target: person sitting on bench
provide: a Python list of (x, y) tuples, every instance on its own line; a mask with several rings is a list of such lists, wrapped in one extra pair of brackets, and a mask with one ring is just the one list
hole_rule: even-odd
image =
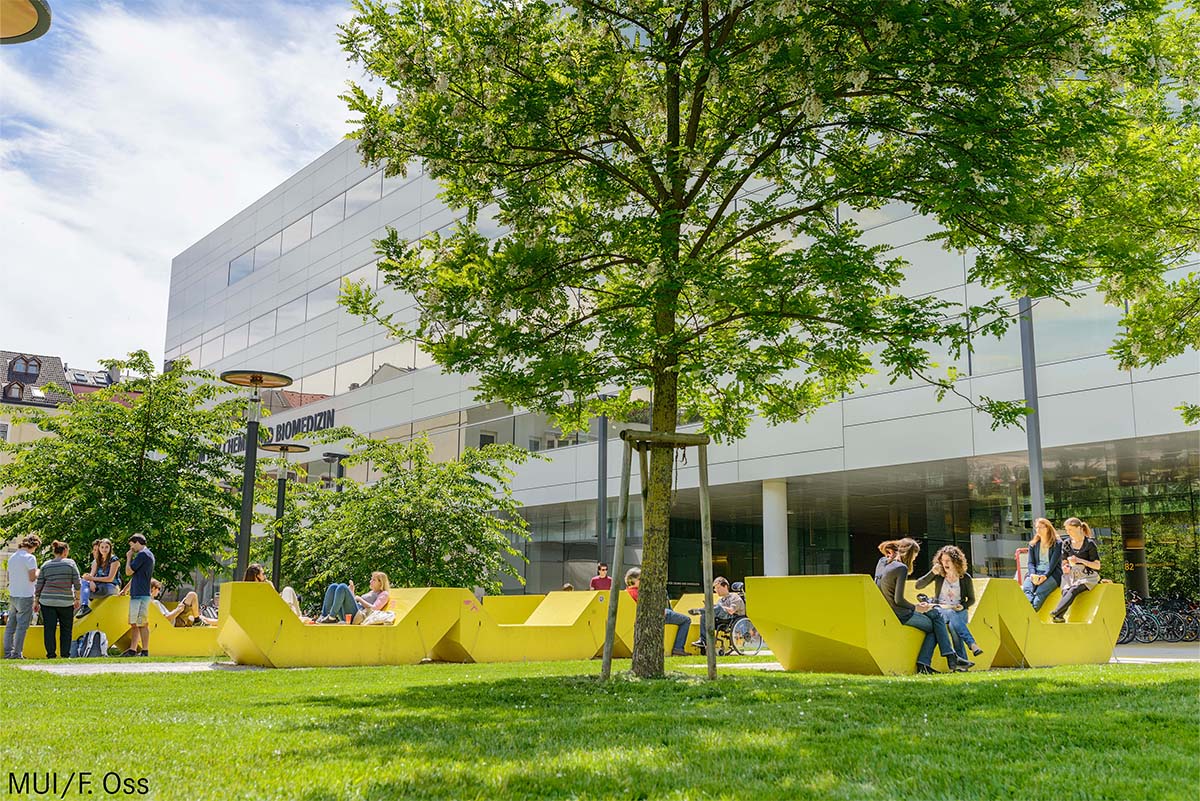
[(363, 596), (354, 595), (355, 588), (353, 581), (346, 584), (334, 583), (327, 588), (318, 623), (341, 623), (345, 619), (352, 623), (360, 623), (370, 611), (387, 609), (390, 599), (390, 582), (386, 572), (376, 571), (371, 574), (370, 584), (371, 590)]
[(163, 587), (162, 583), (156, 579), (151, 579), (151, 596), (152, 602), (159, 610), (165, 618), (177, 628), (186, 628), (199, 625), (210, 626), (217, 626), (217, 620), (203, 616), (200, 612), (197, 594), (193, 591), (187, 592), (174, 609), (170, 610), (159, 600)]
[[(686, 650), (687, 636), (691, 622), (689, 617), (667, 607), (664, 614), (664, 623), (677, 625), (677, 630), (672, 650), (672, 656), (687, 656)], [(633, 599), (637, 602), (640, 584), (640, 568), (635, 567), (628, 570), (625, 576), (626, 590)]]

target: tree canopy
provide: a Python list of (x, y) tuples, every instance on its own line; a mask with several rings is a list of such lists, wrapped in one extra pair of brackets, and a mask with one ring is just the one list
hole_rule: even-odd
[[(959, 355), (976, 337), (1002, 334), (1014, 317), (1001, 298), (969, 306), (900, 291), (915, 268), (880, 244), (863, 243), (857, 213), (897, 202), (937, 221), (943, 247), (974, 252), (969, 279), (1004, 296), (1069, 296), (1102, 280), (1114, 299), (1155, 281), (1197, 249), (1199, 174), (1196, 82), (1199, 17), (1190, 3), (1053, 0), (852, 0), (834, 3), (799, 0), (583, 0), (569, 4), (499, 0), (358, 0), (341, 42), (381, 88), (348, 90), (362, 155), (396, 173), (415, 160), (442, 186), (445, 202), (469, 211), (465, 225), (409, 243), (392, 232), (380, 244), (387, 285), (416, 299), (416, 320), (393, 318), (367, 287), (350, 287), (342, 299), (347, 307), (418, 341), (444, 369), (476, 375), (480, 396), (554, 414), (567, 425), (628, 408), (630, 388), (650, 386), (652, 428), (672, 432), (681, 416), (697, 418), (717, 438), (738, 438), (755, 413), (772, 422), (797, 419), (859, 387), (871, 371), (927, 381), (941, 392), (956, 391), (957, 372), (938, 365), (938, 352)], [(634, 672), (661, 674), (672, 454), (659, 447), (651, 456)], [(1020, 420), (1022, 401), (975, 399), (1000, 425)], [(494, 238), (479, 232), (487, 216), (501, 229)]]
[(344, 428), (320, 432), (323, 441), (340, 441), (351, 449), (345, 465), (370, 464), (372, 484), (345, 478), (342, 492), (334, 492), (318, 484), (301, 484), (291, 488), (296, 502), (285, 522), (285, 574), (310, 595), (322, 592), (330, 582), (354, 579), (364, 588), (371, 571), (385, 571), (394, 587), (481, 587), (488, 593), (500, 592), (500, 574), (519, 576), (510, 560), (525, 558), (513, 544), (527, 537), (527, 526), (509, 487), (513, 466), (532, 458), (528, 452), (510, 445), (488, 445), (478, 449), (466, 449), (456, 461), (434, 462), (429, 442), (424, 436), (407, 443), (375, 440)]
[[(147, 351), (136, 351), (125, 358), (102, 361), (106, 368), (119, 368), (124, 380), (73, 400), (54, 414), (32, 408), (16, 418), (33, 423), (51, 436), (24, 443), (0, 443), (0, 449), (12, 455), (12, 463), (0, 465), (0, 485), (14, 489), (0, 514), (0, 527), (5, 539), (36, 532), (47, 545), (51, 539), (66, 541), (84, 573), (90, 566), (91, 540), (104, 537), (114, 540), (114, 553), (123, 559), (129, 534), (144, 533), (157, 561), (156, 574), (176, 578), (194, 570), (220, 568), (220, 557), (233, 547), (240, 505), (237, 496), (222, 489), (219, 483), (240, 471), (241, 460), (223, 452), (221, 446), (240, 429), (246, 398), (229, 397), (236, 389), (219, 384), (211, 373), (190, 368), (186, 360), (177, 360), (167, 372), (156, 373)], [(54, 388), (69, 396), (70, 389)]]

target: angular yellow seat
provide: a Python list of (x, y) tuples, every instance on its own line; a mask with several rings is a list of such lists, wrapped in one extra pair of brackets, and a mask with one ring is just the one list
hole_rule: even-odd
[(461, 589), (392, 589), (389, 609), (395, 614), (394, 624), (383, 626), (304, 624), (270, 584), (258, 582), (229, 582), (221, 586), (220, 618), (223, 622), (217, 632), (217, 643), (236, 663), (274, 667), (299, 667), (415, 664), (428, 657), (458, 619), (459, 609), (467, 601), (478, 605), (471, 593)]
[(1034, 612), (1028, 600), (1015, 581), (995, 578), (994, 583), (1001, 586), (1001, 647), (994, 665), (1009, 667), (1038, 667), (1073, 664), (1104, 664), (1110, 660), (1126, 614), (1123, 585), (1105, 583), (1077, 596), (1066, 616), (1067, 623), (1059, 624), (1051, 622), (1051, 613), (1062, 596), (1058, 589), (1047, 598), (1040, 611)]
[[(218, 627), (208, 626), (177, 627), (163, 615), (152, 601), (148, 616), (148, 623), (150, 630), (149, 651), (152, 656), (177, 657), (202, 657), (215, 659), (224, 654), (218, 643)], [(129, 638), (127, 634), (120, 643), (122, 648), (128, 647)], [(218, 624), (222, 620), (218, 616)]]
[[(545, 597), (522, 623), (501, 623), (490, 612), (489, 602), (479, 603), (467, 590), (458, 590), (462, 595), (457, 619), (446, 636), (433, 651), (433, 658), (453, 662), (481, 662), (546, 661), (589, 659), (600, 654), (604, 644), (609, 595), (608, 591), (552, 592)], [(618, 606), (617, 638), (614, 649), (616, 656), (627, 655), (632, 641), (633, 602), (626, 596)]]
[(496, 622), (505, 624), (524, 623), (541, 602), (545, 599), (546, 595), (529, 594), (531, 595), (504, 595), (484, 596), (483, 603), (485, 608)]
[[(753, 577), (746, 579), (748, 613), (785, 669), (870, 674), (912, 674), (923, 633), (901, 624), (870, 577), (858, 575), (825, 576)], [(1046, 622), (1054, 595), (1043, 608), (1044, 619), (1036, 615), (1016, 582), (1008, 579), (976, 579), (978, 600), (971, 610), (968, 626), (984, 650), (974, 670), (990, 667), (1101, 663), (1109, 661), (1125, 613), (1120, 585), (1102, 585), (1078, 597), (1071, 611), (1071, 622), (1062, 625)], [(945, 669), (945, 661), (935, 655), (934, 668)], [(916, 587), (908, 586), (905, 595), (915, 601)]]
[[(91, 631), (104, 631), (110, 646), (116, 645), (123, 637), (127, 638), (130, 627), (128, 620), (129, 600), (127, 596), (117, 595), (95, 598), (90, 605), (93, 611), (83, 618), (74, 621), (71, 635), (73, 640)], [(22, 651), (26, 658), (35, 659), (46, 659), (43, 626), (29, 626)]]

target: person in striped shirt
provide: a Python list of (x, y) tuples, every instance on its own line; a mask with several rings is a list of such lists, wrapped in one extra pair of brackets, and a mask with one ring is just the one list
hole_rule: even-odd
[(67, 543), (55, 540), (52, 544), (53, 557), (43, 564), (35, 586), (34, 611), (42, 610), (43, 634), (47, 658), (56, 659), (55, 629), (59, 629), (58, 650), (63, 658), (69, 658), (74, 615), (80, 604), (81, 576), (77, 565), (69, 556), (69, 547)]

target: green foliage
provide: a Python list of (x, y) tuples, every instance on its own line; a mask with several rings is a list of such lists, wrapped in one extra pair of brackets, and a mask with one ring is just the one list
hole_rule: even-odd
[(1180, 597), (1192, 599), (1200, 598), (1200, 534), (1192, 521), (1147, 518), (1145, 529), (1146, 559), (1151, 598), (1165, 598)]
[[(970, 279), (1013, 296), (1072, 296), (1081, 283), (1101, 281), (1116, 300), (1197, 250), (1200, 182), (1196, 94), (1197, 18), (1190, 3), (1039, 0), (1000, 3), (907, 1), (818, 4), (802, 0), (521, 2), (502, 0), (358, 0), (341, 42), (382, 88), (373, 93), (354, 85), (347, 94), (364, 158), (398, 172), (416, 158), (444, 188), (443, 199), (470, 212), (466, 224), (411, 244), (392, 232), (379, 243), (386, 283), (416, 299), (416, 318), (396, 319), (365, 286), (348, 288), (342, 304), (418, 342), (447, 370), (472, 374), (482, 397), (550, 413), (569, 428), (600, 412), (619, 415), (629, 396), (597, 400), (613, 388), (651, 387), (653, 429), (673, 432), (680, 417), (697, 417), (717, 439), (739, 438), (755, 413), (772, 422), (794, 420), (857, 388), (871, 371), (929, 382), (941, 394), (956, 391), (956, 372), (939, 367), (937, 353), (958, 355), (981, 336), (999, 336), (1013, 321), (998, 299), (966, 307), (933, 295), (910, 297), (902, 290), (912, 267), (889, 250), (892, 227), (861, 237), (860, 212), (900, 202), (936, 219), (945, 232), (930, 237), (948, 248), (974, 250)], [(642, 586), (651, 611), (664, 604), (671, 452), (656, 448), (651, 457)], [(637, 669), (642, 676), (661, 671), (661, 622), (639, 612)], [(1021, 420), (1023, 402), (973, 399), (999, 426)], [(478, 231), (489, 215), (502, 232), (493, 242)]]
[[(16, 718), (36, 697), (38, 725), (26, 724), (4, 743), (12, 773), (56, 771), (68, 754), (82, 764), (107, 766), (91, 775), (94, 790), (108, 770), (148, 779), (151, 797), (168, 801), (456, 799), (613, 801), (617, 799), (760, 799), (774, 801), (877, 801), (914, 798), (962, 801), (1060, 797), (1064, 786), (1081, 788), (1069, 798), (1186, 800), (1194, 795), (1200, 670), (1195, 663), (1094, 665), (1031, 670), (1000, 670), (947, 677), (881, 677), (792, 674), (724, 666), (716, 683), (703, 680), (703, 659), (672, 660), (672, 680), (598, 682), (596, 662), (573, 662), (193, 672), (185, 674), (115, 671), (99, 676), (64, 676), (0, 663), (0, 706)], [(187, 722), (187, 750), (203, 757), (180, 758), (179, 736), (134, 738), (127, 715), (100, 714), (88, 723), (88, 737), (77, 734), (80, 706), (99, 688), (116, 698), (138, 698), (140, 720), (152, 731), (174, 731)], [(1087, 730), (1058, 746), (1056, 726), (1069, 726), (1068, 719), (1087, 721)], [(98, 788), (92, 795), (60, 790), (69, 800), (104, 798)], [(954, 742), (953, 759), (930, 742)], [(1047, 749), (1063, 749), (1070, 757), (1048, 756)]]
[(191, 369), (186, 360), (177, 360), (169, 371), (157, 375), (147, 352), (138, 350), (125, 359), (104, 361), (104, 367), (118, 367), (125, 377), (120, 383), (77, 398), (54, 414), (32, 408), (15, 419), (34, 423), (50, 436), (24, 443), (0, 444), (14, 461), (0, 467), (0, 485), (15, 489), (0, 515), (0, 529), (5, 539), (37, 532), (47, 546), (52, 539), (67, 541), (83, 572), (90, 568), (90, 541), (104, 536), (114, 540), (114, 552), (124, 561), (128, 535), (143, 532), (157, 560), (156, 574), (168, 582), (194, 569), (209, 570), (220, 566), (220, 556), (232, 546), (239, 508), (238, 496), (220, 489), (219, 482), (240, 471), (241, 460), (221, 452), (221, 445), (239, 430), (246, 399), (228, 397), (237, 390), (215, 382), (213, 374)]
[(499, 574), (518, 575), (507, 558), (524, 559), (512, 542), (529, 536), (510, 489), (511, 466), (533, 458), (528, 452), (510, 445), (489, 445), (479, 449), (466, 449), (457, 461), (434, 462), (430, 443), (423, 437), (404, 443), (374, 440), (343, 428), (320, 433), (323, 441), (349, 440), (351, 455), (344, 461), (348, 467), (369, 463), (374, 484), (363, 484), (347, 478), (340, 494), (315, 484), (298, 484), (289, 488), (297, 503), (283, 523), (295, 535), (285, 536), (285, 578), (311, 595), (321, 593), (330, 582), (354, 579), (361, 591), (365, 591), (371, 570), (387, 572), (393, 587), (482, 587), (489, 593), (500, 592)]

